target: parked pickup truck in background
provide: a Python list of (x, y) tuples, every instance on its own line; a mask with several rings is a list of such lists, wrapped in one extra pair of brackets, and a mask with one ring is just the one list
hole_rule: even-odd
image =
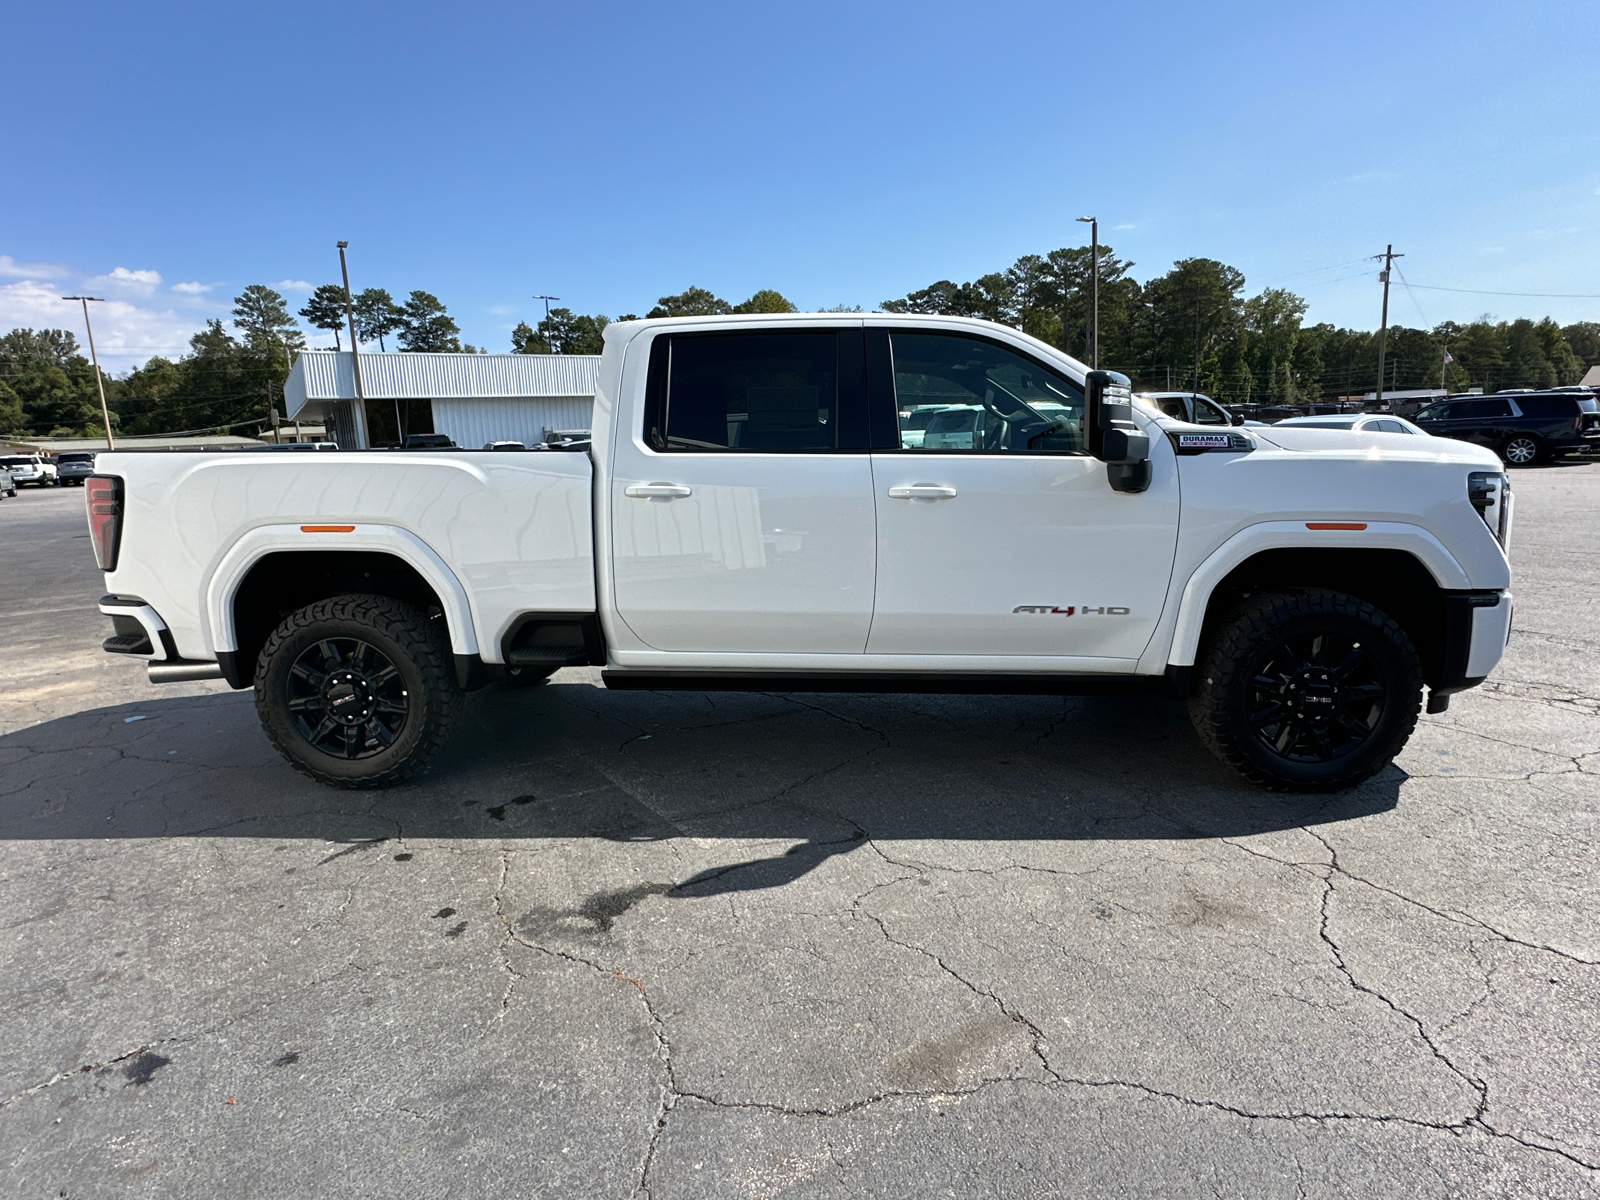
[[(1433, 712), (1493, 670), (1509, 633), (1511, 494), (1498, 459), (1488, 448), (1417, 436), (1188, 424), (1133, 404), (1126, 383), (1005, 326), (950, 317), (797, 315), (626, 321), (606, 327), (591, 441), (583, 451), (100, 454), (87, 494), (92, 540), (106, 579), (111, 651), (146, 656), (152, 681), (216, 677), (254, 692), (265, 733), (297, 769), (330, 785), (380, 787), (420, 771), (446, 736), (465, 692), (494, 679), (537, 680), (565, 665), (597, 665), (608, 688), (1001, 693), (1163, 693), (1186, 700), (1202, 741), (1246, 778), (1280, 791), (1345, 788), (1383, 768), (1407, 741), (1424, 696)], [(925, 411), (961, 414), (963, 428), (930, 447)]]

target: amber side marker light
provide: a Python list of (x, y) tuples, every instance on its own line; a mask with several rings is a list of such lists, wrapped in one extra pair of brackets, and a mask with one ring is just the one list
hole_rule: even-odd
[(1367, 527), (1367, 523), (1343, 522), (1307, 522), (1305, 527), (1311, 530), (1333, 530), (1364, 531)]
[(305, 533), (349, 533), (354, 531), (355, 525), (301, 525), (300, 530)]

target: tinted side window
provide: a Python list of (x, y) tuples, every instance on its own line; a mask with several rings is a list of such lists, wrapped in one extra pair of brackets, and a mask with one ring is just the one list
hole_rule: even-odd
[(663, 421), (666, 449), (709, 451), (825, 451), (837, 448), (838, 381), (836, 335), (830, 331), (762, 332), (673, 336), (670, 341), (666, 371)]
[[(902, 450), (1074, 453), (1082, 452), (1083, 391), (1065, 377), (1021, 355), (987, 341), (960, 335), (892, 332), (891, 339), (896, 404), (903, 417)], [(908, 426), (918, 421), (924, 425), (919, 437)]]
[(1451, 415), (1452, 419), (1485, 419), (1511, 416), (1511, 410), (1508, 402), (1502, 399), (1485, 399), (1457, 402), (1452, 405)]
[(1576, 407), (1573, 399), (1559, 396), (1527, 396), (1518, 398), (1518, 406), (1526, 416), (1538, 418), (1552, 418), (1571, 417), (1575, 415)]
[(1202, 399), (1196, 398), (1194, 423), (1205, 425), (1231, 425), (1231, 419), (1228, 414), (1212, 402)]

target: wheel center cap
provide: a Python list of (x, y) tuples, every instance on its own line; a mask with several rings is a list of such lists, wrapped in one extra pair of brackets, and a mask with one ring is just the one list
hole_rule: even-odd
[(332, 673), (324, 685), (324, 697), (328, 710), (335, 720), (347, 725), (360, 724), (370, 718), (375, 706), (375, 697), (370, 686), (363, 677), (352, 671), (345, 670)]

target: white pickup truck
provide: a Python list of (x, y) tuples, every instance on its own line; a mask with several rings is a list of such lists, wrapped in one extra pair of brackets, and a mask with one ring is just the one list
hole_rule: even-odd
[[(254, 692), (266, 734), (298, 770), (331, 785), (367, 787), (397, 783), (423, 768), (448, 732), (465, 692), (491, 681), (538, 681), (563, 665), (596, 665), (608, 688), (1027, 693), (1161, 692), (1187, 700), (1200, 738), (1243, 776), (1274, 790), (1329, 790), (1357, 783), (1388, 764), (1412, 732), (1426, 685), (1430, 712), (1490, 674), (1509, 636), (1511, 491), (1494, 452), (1452, 440), (1317, 429), (1229, 428), (1184, 424), (1129, 402), (1126, 378), (1085, 366), (1015, 329), (945, 317), (800, 315), (631, 321), (607, 327), (588, 451), (373, 450), (300, 455), (252, 453), (102, 453), (87, 492), (92, 539), (107, 581), (108, 651), (147, 656), (152, 681), (217, 677)], [(930, 447), (917, 412), (970, 416)]]

